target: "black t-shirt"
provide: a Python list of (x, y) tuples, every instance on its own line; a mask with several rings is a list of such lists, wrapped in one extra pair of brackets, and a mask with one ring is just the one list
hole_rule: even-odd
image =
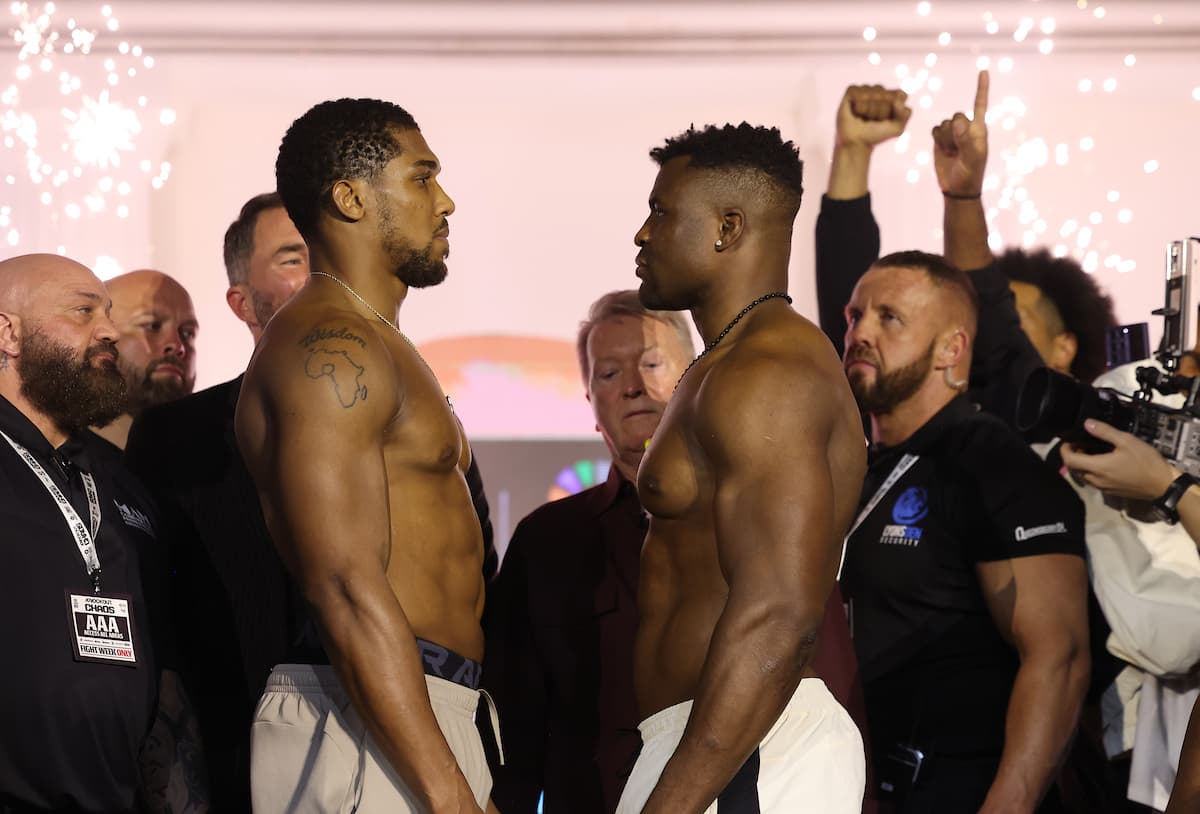
[[(143, 585), (159, 591), (162, 583), (150, 574), (158, 565), (154, 510), (136, 480), (114, 465), (114, 456), (89, 432), (65, 442), (58, 453), (95, 479), (102, 519), (96, 542), (102, 593), (131, 595), (136, 666), (79, 661), (74, 658), (67, 594), (92, 595), (92, 584), (80, 552), (59, 507), (41, 481), (7, 442), (0, 438), (0, 592), (8, 612), (5, 626), (3, 667), (0, 671), (0, 801), (16, 807), (95, 812), (133, 812), (139, 781), (138, 753), (151, 724), (157, 700), (159, 661), (150, 625), (154, 612)], [(53, 450), (37, 428), (6, 400), (0, 397), (0, 428), (38, 460), (87, 524), (88, 506), (79, 475), (53, 461)]]
[(841, 584), (851, 606), (851, 621), (863, 680), (872, 741), (881, 752), (898, 742), (911, 743), (929, 752), (984, 755), (1002, 752), (1007, 704), (1019, 662), (1017, 653), (999, 634), (977, 580), (976, 564), (1054, 553), (1084, 556), (1082, 504), (1066, 482), (1035, 455), (1013, 431), (960, 396), (951, 402), (901, 446), (873, 450), (861, 504), (869, 502), (906, 453), (920, 456), (850, 536)]

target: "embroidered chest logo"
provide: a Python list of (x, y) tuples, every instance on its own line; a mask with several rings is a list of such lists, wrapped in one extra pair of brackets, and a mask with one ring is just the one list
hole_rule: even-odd
[(928, 500), (927, 491), (920, 487), (911, 487), (900, 495), (893, 506), (892, 517), (893, 523), (885, 526), (879, 541), (882, 544), (914, 547), (918, 545), (922, 537), (923, 529), (916, 525), (928, 515)]
[(130, 507), (114, 501), (121, 515), (122, 520), (129, 526), (140, 530), (152, 537), (156, 537), (153, 527), (147, 515), (135, 508)]

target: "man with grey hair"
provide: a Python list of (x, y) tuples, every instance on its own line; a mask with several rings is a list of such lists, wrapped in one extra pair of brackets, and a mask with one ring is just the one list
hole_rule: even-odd
[(646, 520), (633, 483), (648, 440), (656, 429), (676, 382), (694, 353), (689, 327), (678, 313), (646, 310), (633, 290), (610, 292), (594, 302), (579, 330), (577, 344), (584, 389), (612, 461), (606, 480), (590, 489), (540, 507), (518, 524), (497, 578), (489, 588), (483, 623), (486, 636), (483, 684), (497, 699), (502, 718), (506, 765), (493, 764), (493, 801), (504, 814), (534, 814), (543, 789), (545, 814), (609, 814), (615, 810), (627, 773), (640, 747), (632, 681), (632, 648), (637, 625), (636, 589)]

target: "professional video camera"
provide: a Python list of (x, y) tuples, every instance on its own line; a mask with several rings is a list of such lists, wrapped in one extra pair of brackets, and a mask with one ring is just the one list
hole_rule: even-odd
[[(1157, 356), (1162, 368), (1146, 365), (1137, 368), (1138, 391), (1130, 396), (1109, 388), (1096, 388), (1045, 367), (1031, 372), (1018, 397), (1016, 422), (1019, 430), (1035, 440), (1048, 440), (1056, 436), (1093, 455), (1111, 450), (1112, 446), (1087, 433), (1083, 426), (1085, 419), (1097, 419), (1130, 433), (1152, 445), (1179, 470), (1200, 477), (1200, 378), (1178, 375), (1181, 356), (1196, 347), (1197, 292), (1193, 289), (1200, 284), (1200, 237), (1169, 243), (1166, 256), (1166, 291), (1164, 308), (1152, 312), (1164, 318), (1164, 332)], [(1147, 358), (1148, 342), (1140, 354), (1120, 359), (1122, 348), (1128, 353), (1147, 332), (1144, 325), (1119, 327), (1109, 338), (1110, 366)], [(1185, 402), (1177, 409), (1152, 402), (1154, 392), (1164, 395), (1182, 394)]]

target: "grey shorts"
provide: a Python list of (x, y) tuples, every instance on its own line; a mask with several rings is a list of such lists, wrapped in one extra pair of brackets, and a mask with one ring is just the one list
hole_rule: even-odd
[[(423, 811), (367, 731), (331, 667), (311, 665), (279, 665), (273, 670), (257, 708), (252, 727), (251, 750), (251, 777), (253, 809), (257, 814), (327, 814)], [(429, 696), (437, 722), (481, 808), (486, 808), (492, 781), (474, 719), (480, 700), (480, 692), (435, 676), (425, 675)]]

